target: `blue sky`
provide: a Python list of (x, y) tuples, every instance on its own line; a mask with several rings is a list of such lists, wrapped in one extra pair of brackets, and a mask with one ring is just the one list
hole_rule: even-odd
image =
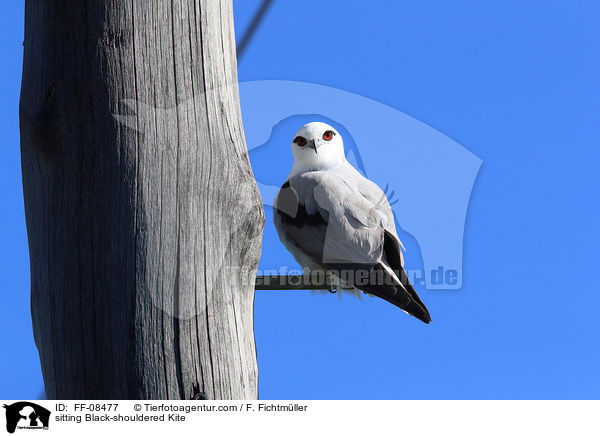
[[(597, 25), (600, 5), (592, 1), (486, 1), (370, 2), (367, 8), (358, 2), (276, 1), (239, 65), (239, 81), (290, 80), (325, 85), (360, 95), (397, 109), (439, 131), (480, 157), (483, 162), (473, 189), (464, 230), (463, 283), (461, 290), (418, 290), (433, 316), (433, 324), (424, 325), (383, 301), (317, 296), (302, 292), (256, 292), (255, 323), (261, 399), (494, 399), (597, 398), (600, 390), (597, 306), (600, 300), (596, 262), (599, 253), (598, 166), (600, 159), (600, 30)], [(18, 103), (22, 55), (23, 1), (4, 1), (0, 21), (0, 125), (5, 145), (0, 163), (0, 194), (3, 204), (0, 220), (0, 350), (0, 398), (31, 398), (40, 394), (41, 376), (30, 327), (28, 255), (21, 186), (18, 125)], [(268, 209), (261, 265), (290, 264), (290, 257), (274, 236)], [(306, 115), (283, 121), (270, 139), (287, 150), (287, 139), (305, 119)], [(237, 35), (244, 29), (259, 1), (234, 1)], [(267, 177), (269, 154), (250, 153), (257, 177)], [(418, 242), (407, 236), (407, 265), (418, 267), (421, 261)]]

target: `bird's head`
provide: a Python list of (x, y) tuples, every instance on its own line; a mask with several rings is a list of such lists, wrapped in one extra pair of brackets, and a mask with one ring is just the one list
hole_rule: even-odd
[(294, 158), (294, 173), (298, 174), (302, 172), (319, 170), (329, 168), (344, 162), (345, 160), (343, 141), (340, 134), (331, 126), (325, 123), (319, 122), (312, 122), (305, 125), (295, 134), (291, 145)]

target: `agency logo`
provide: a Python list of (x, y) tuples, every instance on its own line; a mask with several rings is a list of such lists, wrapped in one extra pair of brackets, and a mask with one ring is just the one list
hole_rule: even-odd
[(48, 429), (50, 416), (51, 412), (43, 407), (34, 403), (22, 401), (14, 403), (11, 405), (4, 405), (6, 417), (6, 429), (10, 434), (14, 433), (16, 429), (25, 429), (29, 430), (40, 429)]

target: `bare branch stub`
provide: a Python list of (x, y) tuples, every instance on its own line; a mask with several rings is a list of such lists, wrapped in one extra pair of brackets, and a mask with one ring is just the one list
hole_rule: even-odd
[(255, 282), (255, 290), (326, 290), (330, 292), (335, 293), (339, 286), (334, 283), (329, 277), (291, 274), (292, 275), (267, 275), (257, 276)]

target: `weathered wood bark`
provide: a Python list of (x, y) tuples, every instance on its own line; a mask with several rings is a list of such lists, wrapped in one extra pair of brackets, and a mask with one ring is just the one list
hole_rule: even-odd
[(253, 284), (259, 257), (264, 215), (246, 151), (239, 106), (231, 0), (100, 0), (89, 2), (58, 0), (27, 0), (24, 68), (20, 111), (23, 182), (31, 264), (32, 313), (35, 339), (40, 355), (48, 399), (184, 399), (201, 390), (211, 399), (257, 398), (257, 369), (253, 331)]

